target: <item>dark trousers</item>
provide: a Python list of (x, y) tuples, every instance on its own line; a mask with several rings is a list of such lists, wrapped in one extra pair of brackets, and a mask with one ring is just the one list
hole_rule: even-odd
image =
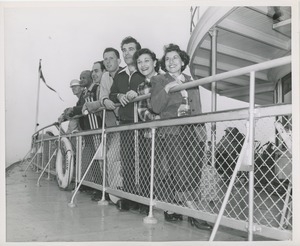
[[(136, 194), (135, 175), (135, 136), (134, 131), (121, 131), (120, 134), (120, 147), (121, 167), (121, 171), (123, 179), (123, 189), (124, 191), (129, 193)], [(122, 122), (121, 120), (120, 124), (129, 124), (126, 122)]]
[(150, 130), (146, 129), (145, 130), (141, 130), (139, 133), (139, 144), (138, 142), (139, 149), (139, 193), (141, 196), (149, 198), (150, 196), (150, 186), (151, 166), (151, 144), (152, 140), (149, 135), (149, 131)]

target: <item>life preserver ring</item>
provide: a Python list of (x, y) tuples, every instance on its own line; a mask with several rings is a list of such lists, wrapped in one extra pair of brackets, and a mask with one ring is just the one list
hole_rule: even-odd
[(72, 146), (70, 142), (66, 137), (62, 137), (61, 140), (60, 148), (58, 148), (56, 160), (56, 176), (59, 187), (64, 188), (64, 189), (68, 187), (72, 180), (73, 174), (74, 161), (73, 154)]

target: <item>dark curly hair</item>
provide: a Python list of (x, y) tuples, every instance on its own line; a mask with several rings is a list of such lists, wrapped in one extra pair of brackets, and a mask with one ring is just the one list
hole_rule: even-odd
[(154, 70), (157, 72), (159, 71), (159, 67), (160, 67), (158, 59), (156, 58), (156, 54), (150, 50), (146, 48), (143, 48), (135, 52), (133, 57), (134, 63), (137, 69), (137, 61), (139, 57), (143, 54), (149, 54), (152, 60), (157, 62), (156, 63)]
[(125, 38), (124, 38), (121, 43), (121, 51), (124, 44), (132, 43), (135, 43), (136, 45), (136, 50), (140, 50), (141, 48), (141, 46), (139, 42), (134, 38), (130, 36), (129, 36)]
[(188, 54), (185, 51), (181, 50), (179, 46), (171, 43), (171, 44), (164, 46), (164, 53), (163, 57), (162, 57), (160, 62), (161, 66), (161, 69), (166, 72), (167, 72), (166, 65), (165, 67), (165, 62), (166, 54), (172, 51), (176, 51), (178, 53), (184, 64), (181, 68), (181, 72), (185, 70), (186, 66), (189, 64), (190, 58)]

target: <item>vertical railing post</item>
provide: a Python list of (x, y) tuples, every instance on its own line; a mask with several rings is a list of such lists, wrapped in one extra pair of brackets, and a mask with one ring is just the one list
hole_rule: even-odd
[[(81, 135), (79, 136), (78, 137), (79, 150), (78, 157), (78, 169), (77, 184), (78, 186), (78, 184), (80, 181), (82, 173), (81, 174), (82, 168), (82, 140), (83, 136)], [(75, 187), (77, 188), (77, 186)]]
[(79, 173), (79, 169), (81, 157), (81, 136), (77, 136), (76, 139), (76, 154), (75, 171), (75, 183), (74, 192), (77, 187)]
[(149, 224), (155, 224), (157, 223), (157, 219), (153, 217), (153, 210), (154, 202), (153, 197), (154, 179), (154, 169), (155, 151), (155, 136), (156, 130), (157, 129), (153, 128), (151, 130), (151, 162), (150, 181), (150, 197), (149, 212), (148, 216), (143, 219), (144, 223)]
[[(138, 192), (140, 187), (139, 186), (139, 138), (139, 134), (138, 130), (134, 130), (134, 141), (135, 149), (134, 147), (135, 159), (135, 177), (136, 191)], [(138, 121), (138, 117), (137, 102), (134, 102), (134, 122), (137, 123)]]
[(36, 165), (36, 173), (40, 172), (39, 171), (39, 167), (42, 169), (43, 169), (44, 161), (44, 130), (42, 130), (41, 145), (41, 160), (42, 158), (41, 162), (41, 166), (40, 167), (38, 163)]
[[(251, 72), (250, 73), (250, 83), (249, 104), (249, 163), (250, 167), (254, 167), (253, 163), (254, 161), (254, 132), (255, 124), (254, 120), (255, 94), (255, 72), (253, 71)], [(249, 195), (248, 199), (249, 207), (249, 211), (248, 215), (249, 217), (248, 232), (248, 241), (252, 241), (253, 239), (253, 215), (254, 193), (254, 168), (251, 168), (249, 172)]]
[[(49, 148), (48, 155), (50, 159), (51, 153), (51, 148), (52, 150), (51, 145), (52, 147), (51, 142), (53, 141), (49, 140)], [(51, 161), (48, 166), (48, 171), (47, 180), (50, 180), (50, 171)]]
[[(214, 28), (210, 31), (211, 39), (211, 74), (212, 76), (216, 74), (217, 70), (217, 30), (218, 29)], [(214, 167), (215, 165), (215, 161), (216, 141), (216, 124), (214, 121), (211, 126), (212, 142), (212, 153), (211, 158), (212, 158), (211, 162)], [(217, 110), (217, 105), (216, 82), (212, 82), (211, 85), (211, 96), (212, 94), (211, 101), (211, 111), (214, 112)]]
[[(106, 109), (104, 108), (102, 112), (102, 127), (101, 136), (102, 152), (101, 157), (102, 155), (101, 161), (103, 165), (102, 174), (102, 188), (103, 186), (102, 198), (99, 202), (98, 200), (98, 205), (108, 205), (108, 201), (105, 200), (106, 182), (106, 134), (105, 130), (106, 114)], [(100, 169), (101, 171), (101, 167), (99, 167)]]

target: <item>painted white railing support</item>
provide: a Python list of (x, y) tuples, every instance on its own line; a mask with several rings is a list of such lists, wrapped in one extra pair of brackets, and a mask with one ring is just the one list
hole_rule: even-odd
[[(103, 110), (103, 115), (102, 120), (103, 120), (102, 124), (102, 128), (101, 143), (100, 148), (102, 145), (102, 162), (103, 166), (102, 181), (103, 181), (102, 186), (103, 187), (102, 198), (99, 202), (98, 200), (98, 205), (104, 205), (104, 206), (108, 205), (108, 201), (105, 200), (106, 182), (106, 140), (105, 123), (106, 113), (106, 109)], [(101, 171), (101, 166), (100, 169)]]
[(95, 153), (86, 170), (78, 185), (75, 190), (72, 196), (71, 200), (68, 204), (69, 207), (75, 207), (74, 200), (75, 197), (79, 189), (87, 174), (89, 170), (92, 165), (93, 162), (99, 154), (98, 154), (101, 150), (102, 152), (102, 145), (99, 145), (99, 146)]
[[(215, 76), (217, 71), (217, 30), (218, 29), (214, 28), (209, 32), (211, 36), (211, 52), (212, 50), (211, 59), (212, 62), (211, 67), (211, 76)], [(212, 149), (211, 162), (214, 167), (215, 165), (215, 161), (216, 141), (216, 123), (212, 121), (211, 129), (212, 145)], [(216, 81), (215, 81), (211, 83), (211, 111), (214, 112), (217, 110), (217, 92), (216, 88), (217, 86)]]
[(240, 169), (242, 161), (243, 161), (244, 157), (246, 154), (248, 148), (249, 134), (249, 124), (247, 124), (247, 133), (241, 152), (238, 159), (234, 170), (227, 190), (223, 201), (218, 215), (213, 228), (212, 232), (210, 236), (209, 241), (213, 241), (214, 239), (219, 226), (223, 215), (231, 193), (237, 174)]
[(31, 160), (28, 164), (24, 171), (23, 177), (26, 177), (26, 174), (27, 170), (37, 155), (40, 151), (40, 147), (41, 148), (40, 146), (34, 155)]
[(249, 219), (248, 224), (248, 241), (253, 241), (253, 219), (254, 211), (253, 213), (254, 207), (254, 143), (255, 115), (255, 111), (254, 113), (255, 105), (255, 72), (253, 71), (251, 72), (250, 73), (250, 91), (249, 96), (250, 94), (249, 103), (249, 157), (248, 155), (249, 159), (248, 165), (253, 167), (249, 169), (249, 181), (248, 186), (249, 192), (248, 201), (249, 205), (248, 218)]
[[(48, 166), (50, 166), (50, 163), (52, 159), (56, 154), (57, 153), (57, 149), (56, 149), (51, 156), (45, 167), (43, 169), (37, 181), (37, 185), (39, 188), (40, 184), (40, 180)], [(51, 172), (48, 172), (48, 176), (49, 174)]]
[[(138, 130), (134, 130), (134, 144), (135, 162), (135, 186), (137, 191), (139, 191), (140, 187), (139, 186), (139, 134)], [(137, 102), (134, 102), (134, 123), (137, 123), (138, 121), (138, 113)]]
[[(104, 158), (103, 157), (105, 151), (104, 146), (104, 137), (105, 123), (105, 119), (106, 111), (104, 108), (103, 112), (102, 123), (101, 142), (96, 151), (85, 172), (78, 185), (73, 193), (71, 200), (68, 204), (68, 206), (72, 208), (76, 206), (74, 203), (74, 199), (79, 189), (87, 174), (95, 159), (100, 160), (103, 162)], [(105, 190), (103, 192), (103, 194), (102, 199), (105, 198), (105, 193), (104, 195)], [(103, 204), (101, 205), (107, 205), (108, 203), (106, 204), (104, 203), (108, 201), (103, 201)], [(104, 180), (105, 180), (104, 175), (102, 175)], [(100, 170), (102, 169), (99, 166)], [(104, 187), (102, 188), (105, 189), (106, 188)], [(100, 155), (100, 159), (99, 157)], [(101, 199), (101, 203), (102, 201)]]
[(146, 224), (155, 224), (157, 223), (157, 219), (153, 217), (153, 206), (155, 205), (153, 197), (154, 178), (154, 168), (155, 150), (155, 136), (156, 130), (157, 129), (153, 128), (151, 130), (151, 138), (152, 136), (151, 143), (151, 165), (150, 184), (150, 197), (149, 212), (148, 216), (143, 219), (143, 222)]
[[(52, 143), (53, 142), (49, 141), (49, 145), (48, 156), (51, 156), (51, 151), (52, 147), (51, 149)], [(48, 171), (47, 180), (50, 180), (50, 163), (48, 166)]]

